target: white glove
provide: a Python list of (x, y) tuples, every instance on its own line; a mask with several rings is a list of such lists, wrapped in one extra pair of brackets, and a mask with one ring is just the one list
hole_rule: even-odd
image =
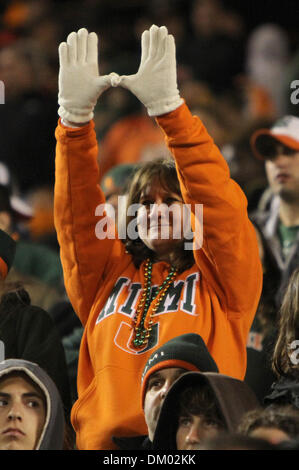
[(113, 86), (118, 84), (128, 89), (144, 104), (147, 109), (149, 116), (156, 116), (164, 114), (174, 110), (184, 102), (180, 97), (177, 85), (176, 63), (175, 50), (175, 44), (173, 36), (168, 34), (166, 26), (158, 27), (154, 24), (150, 29), (143, 32), (141, 40), (141, 60), (138, 72), (135, 75), (116, 77), (111, 81)]
[(58, 100), (59, 106), (58, 113), (61, 118), (70, 122), (79, 123), (84, 123), (90, 121), (94, 115), (93, 111), (97, 101), (102, 92), (111, 87), (111, 78), (117, 79), (118, 75), (114, 73), (100, 77), (98, 67), (98, 39), (96, 33), (89, 33), (84, 27), (77, 32), (70, 33), (67, 38), (67, 42), (62, 42), (59, 47), (59, 60), (60, 64), (59, 77), (59, 89)]

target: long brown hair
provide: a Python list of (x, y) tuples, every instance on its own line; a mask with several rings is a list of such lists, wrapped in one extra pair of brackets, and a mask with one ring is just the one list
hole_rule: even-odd
[(291, 376), (297, 379), (299, 378), (299, 367), (291, 362), (290, 357), (290, 344), (295, 340), (299, 340), (299, 267), (292, 274), (285, 293), (279, 314), (279, 331), (272, 359), (272, 366), (275, 373), (279, 376)]
[[(161, 187), (167, 191), (173, 192), (181, 196), (180, 186), (174, 161), (166, 158), (167, 159), (156, 159), (141, 166), (134, 176), (128, 193), (127, 208), (131, 205), (139, 203), (141, 195), (146, 186), (152, 182), (157, 181)], [(125, 245), (128, 252), (132, 254), (134, 264), (138, 268), (144, 259), (148, 258), (155, 259), (155, 253), (146, 246), (138, 236), (135, 240), (130, 239), (127, 234)], [(180, 273), (181, 272), (191, 267), (194, 263), (193, 250), (184, 250), (184, 239), (177, 244), (174, 260), (174, 263)], [(126, 227), (135, 217), (127, 215), (126, 223)]]

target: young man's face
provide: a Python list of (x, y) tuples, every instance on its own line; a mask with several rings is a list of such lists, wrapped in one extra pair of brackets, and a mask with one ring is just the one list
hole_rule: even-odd
[(215, 437), (222, 428), (222, 427), (218, 421), (206, 416), (202, 415), (196, 416), (198, 415), (189, 414), (186, 416), (180, 416), (179, 419), (176, 437), (177, 450), (193, 450), (197, 449), (198, 444), (204, 439)]
[(157, 423), (159, 417), (160, 410), (166, 395), (170, 387), (176, 379), (187, 370), (180, 368), (166, 368), (153, 373), (149, 378), (146, 391), (144, 405), (144, 411), (146, 423), (148, 427), (148, 432), (149, 438), (152, 442)]
[(277, 145), (276, 150), (276, 156), (272, 158), (267, 159), (265, 165), (266, 172), (269, 183), (274, 193), (278, 195), (283, 199), (288, 200), (298, 200), (299, 196), (299, 152), (293, 152), (285, 146)]
[(45, 422), (46, 412), (46, 407), (42, 395), (35, 386), (28, 381), (21, 377), (12, 376), (0, 381), (0, 450), (33, 450), (36, 446)]

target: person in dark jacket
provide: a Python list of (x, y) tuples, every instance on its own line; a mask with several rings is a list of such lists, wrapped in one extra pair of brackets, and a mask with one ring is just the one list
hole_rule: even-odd
[(136, 450), (140, 449), (147, 450), (152, 448), (152, 442), (158, 419), (161, 407), (169, 389), (176, 379), (181, 375), (187, 371), (209, 371), (218, 372), (218, 368), (200, 335), (189, 333), (174, 338), (167, 342), (151, 354), (144, 368), (141, 380), (141, 400), (146, 422), (148, 429), (148, 436), (122, 437), (113, 437), (113, 441), (123, 450)]
[[(260, 235), (260, 240), (265, 262), (270, 258), (275, 276), (275, 285), (276, 289), (273, 293), (276, 297), (276, 304), (279, 308), (289, 279), (292, 272), (289, 268), (291, 264), (294, 271), (293, 259), (297, 257), (299, 245), (299, 136), (299, 118), (292, 116), (284, 116), (274, 123), (270, 129), (265, 128), (259, 129), (252, 134), (251, 141), (252, 151), (257, 158), (265, 162), (265, 169), (272, 197), (267, 207), (263, 210), (258, 210), (250, 216)], [(284, 276), (288, 273), (288, 279)]]
[(47, 312), (39, 307), (32, 305), (28, 293), (21, 286), (15, 285), (12, 290), (5, 293), (0, 297), (0, 339), (4, 345), (5, 359), (14, 358), (23, 359), (35, 362), (47, 372), (55, 383), (59, 390), (63, 401), (66, 414), (69, 414), (71, 406), (71, 400), (69, 379), (67, 369), (64, 349), (56, 327), (53, 320)]
[(169, 390), (161, 409), (153, 440), (153, 450), (193, 450), (197, 448), (201, 440), (216, 436), (218, 433), (226, 431), (230, 433), (236, 432), (239, 423), (243, 415), (248, 411), (258, 407), (258, 401), (254, 393), (244, 382), (222, 374), (210, 372), (187, 372), (177, 379)]
[(22, 359), (36, 363), (48, 373), (56, 385), (61, 395), (65, 410), (66, 418), (70, 413), (71, 403), (70, 386), (66, 363), (65, 354), (61, 340), (55, 324), (50, 315), (44, 310), (37, 306), (31, 305), (30, 296), (20, 283), (11, 283), (7, 281), (6, 277), (13, 263), (16, 244), (14, 240), (5, 232), (0, 229), (0, 340), (4, 357), (0, 359)]
[(65, 427), (63, 407), (59, 393), (54, 383), (42, 368), (32, 362), (13, 359), (9, 359), (0, 363), (0, 450), (63, 450)]

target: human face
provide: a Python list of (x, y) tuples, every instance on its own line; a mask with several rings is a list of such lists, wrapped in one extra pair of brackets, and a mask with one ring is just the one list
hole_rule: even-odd
[(198, 416), (196, 415), (190, 414), (187, 416), (180, 416), (179, 419), (176, 437), (177, 450), (195, 450), (198, 448), (198, 444), (204, 439), (215, 437), (217, 435), (221, 428), (220, 424), (216, 421), (203, 415)]
[(46, 410), (43, 398), (38, 390), (28, 381), (20, 377), (8, 377), (0, 382), (0, 450), (34, 450), (42, 431), (45, 422)]
[(148, 432), (149, 438), (152, 442), (153, 438), (160, 412), (161, 407), (164, 401), (166, 395), (170, 387), (179, 376), (183, 374), (186, 370), (182, 368), (168, 368), (166, 369), (162, 369), (154, 373), (149, 377), (145, 397), (144, 406), (144, 410), (145, 420), (148, 427)]
[(286, 150), (284, 146), (279, 146), (277, 150), (276, 156), (270, 159), (267, 159), (265, 165), (267, 177), (270, 185), (274, 193), (278, 195), (283, 199), (291, 200), (298, 199), (299, 195), (299, 152), (289, 154)]
[(282, 442), (290, 440), (290, 437), (283, 431), (275, 427), (271, 428), (264, 427), (260, 427), (253, 430), (250, 434), (250, 436), (257, 438), (263, 439), (268, 441), (272, 444), (276, 445)]
[(168, 260), (169, 256), (173, 251), (175, 247), (183, 238), (183, 201), (181, 195), (171, 191), (166, 190), (160, 186), (158, 181), (155, 181), (151, 184), (146, 186), (141, 194), (139, 202), (142, 206), (138, 211), (137, 218), (137, 223), (138, 233), (140, 238), (146, 246), (157, 253), (157, 259), (162, 260)]

